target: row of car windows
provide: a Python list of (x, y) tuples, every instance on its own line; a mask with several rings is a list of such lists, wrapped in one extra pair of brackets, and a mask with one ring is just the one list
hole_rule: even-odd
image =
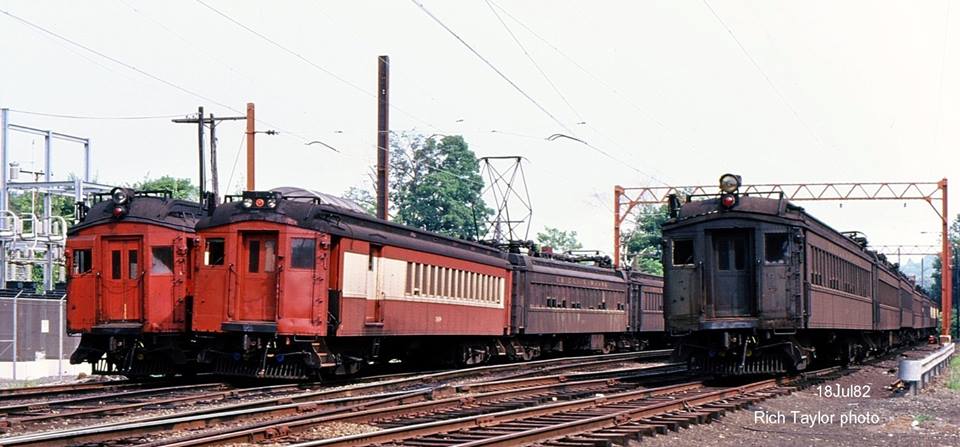
[[(135, 279), (141, 273), (139, 269), (140, 261), (140, 254), (139, 249), (125, 249), (110, 249), (110, 260), (109, 279), (121, 279), (125, 276), (130, 279)], [(174, 255), (172, 246), (153, 246), (151, 250), (151, 274), (172, 274), (174, 270)], [(73, 274), (82, 274), (91, 272), (93, 268), (93, 249), (73, 249), (72, 268)]]
[[(246, 251), (247, 271), (255, 274), (260, 271), (271, 272), (275, 270), (276, 260), (276, 240), (267, 238), (251, 238), (244, 241), (244, 247)], [(314, 269), (316, 260), (316, 240), (312, 238), (291, 238), (290, 251), (290, 268), (305, 269)], [(206, 238), (203, 259), (203, 265), (208, 266), (216, 266), (225, 265), (226, 247), (224, 238)]]
[[(255, 273), (259, 271), (270, 272), (275, 271), (276, 255), (275, 250), (276, 240), (249, 240), (246, 245), (248, 271)], [(133, 280), (139, 274), (140, 256), (139, 249), (110, 249), (110, 265), (109, 278), (114, 279), (121, 279), (125, 276)], [(311, 238), (292, 238), (291, 245), (290, 268), (315, 269), (316, 240)], [(152, 246), (151, 251), (151, 266), (150, 273), (160, 275), (174, 273), (174, 251), (172, 246)], [(205, 243), (204, 258), (204, 265), (209, 266), (223, 265), (225, 257), (225, 242), (223, 238), (208, 238)], [(93, 249), (74, 249), (72, 260), (72, 273), (78, 275), (93, 271)]]
[[(746, 248), (747, 242), (746, 237), (721, 237), (716, 239), (714, 248), (717, 258), (718, 270), (742, 270), (746, 267), (747, 252)], [(788, 254), (788, 233), (764, 233), (764, 261), (768, 264), (785, 264)], [(695, 262), (695, 256), (694, 239), (677, 239), (672, 241), (672, 266), (692, 266)]]
[(458, 299), (473, 300), (485, 302), (500, 303), (502, 299), (503, 279), (499, 277), (464, 270), (411, 262), (406, 262), (405, 294), (409, 296), (431, 296)]

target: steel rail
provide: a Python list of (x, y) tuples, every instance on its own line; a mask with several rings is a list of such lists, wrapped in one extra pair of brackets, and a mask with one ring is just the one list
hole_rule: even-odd
[(583, 381), (536, 385), (524, 388), (518, 388), (408, 403), (395, 404), (396, 399), (385, 399), (381, 401), (334, 410), (318, 415), (301, 415), (279, 421), (269, 421), (253, 424), (252, 426), (228, 429), (216, 433), (176, 440), (165, 440), (147, 446), (186, 447), (194, 447), (216, 445), (227, 443), (257, 442), (277, 436), (305, 430), (331, 422), (348, 422), (355, 423), (393, 418), (411, 414), (421, 415), (467, 408), (475, 409), (485, 405), (505, 405), (512, 401), (570, 393), (594, 393), (628, 386), (613, 379), (593, 379)]
[(0, 407), (0, 416), (11, 416), (18, 412), (33, 411), (53, 407), (59, 407), (88, 402), (100, 402), (112, 398), (127, 398), (132, 396), (136, 396), (169, 392), (175, 392), (206, 388), (223, 388), (227, 384), (219, 383), (210, 383), (208, 384), (202, 384), (186, 385), (140, 389), (141, 390), (126, 391), (122, 394), (116, 395), (101, 395), (77, 397), (50, 401), (27, 402), (27, 403), (16, 404)]

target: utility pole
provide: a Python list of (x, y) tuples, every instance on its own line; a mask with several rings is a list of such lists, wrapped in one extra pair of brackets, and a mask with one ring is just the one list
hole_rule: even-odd
[(384, 220), (388, 220), (388, 213), (389, 205), (388, 201), (389, 179), (389, 56), (381, 54), (378, 58), (378, 123), (377, 144), (378, 148), (377, 157), (377, 217)]
[(197, 118), (193, 118), (173, 119), (172, 122), (179, 123), (198, 124), (199, 164), (199, 185), (200, 201), (203, 202), (206, 190), (206, 174), (204, 144), (204, 126), (210, 126), (211, 167), (212, 179), (212, 190), (215, 202), (219, 202), (219, 183), (216, 153), (216, 138), (215, 129), (217, 124), (221, 121), (226, 121), (247, 120), (246, 116), (232, 117), (225, 117), (215, 118), (211, 113), (208, 119), (204, 117), (204, 110), (202, 106), (198, 108), (198, 114)]
[(247, 184), (246, 190), (251, 191), (255, 190), (255, 132), (255, 112), (254, 103), (247, 103), (246, 116), (246, 138), (247, 147), (246, 151), (247, 159)]
[(216, 145), (216, 135), (215, 131), (216, 127), (216, 119), (212, 113), (210, 115), (210, 154), (211, 176), (213, 199), (215, 203), (219, 203), (219, 184)]
[(199, 164), (199, 196), (200, 202), (203, 202), (205, 197), (206, 181), (206, 176), (204, 142), (204, 126), (203, 124), (204, 110), (201, 105), (198, 109), (198, 117), (197, 121), (198, 129)]

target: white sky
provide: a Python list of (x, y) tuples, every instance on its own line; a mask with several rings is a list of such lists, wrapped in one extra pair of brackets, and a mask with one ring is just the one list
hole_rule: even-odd
[[(203, 1), (305, 58), (309, 63), (238, 27), (196, 1), (107, 0), (90, 2), (0, 0), (3, 10), (204, 97), (200, 99), (31, 28), (0, 13), (0, 106), (19, 110), (93, 116), (189, 115), (201, 104), (218, 116), (237, 115), (247, 102), (256, 102), (260, 129), (273, 128), (287, 135), (258, 137), (258, 188), (295, 185), (336, 193), (364, 182), (375, 157), (376, 113), (376, 55), (391, 56), (391, 127), (397, 131), (414, 128), (425, 134), (463, 134), (479, 156), (522, 155), (530, 161), (524, 168), (535, 209), (532, 235), (545, 225), (578, 231), (586, 247), (611, 249), (613, 185), (713, 184), (722, 172), (739, 172), (747, 183), (845, 181), (952, 181), (951, 215), (960, 211), (960, 133), (959, 2), (864, 1), (747, 2), (713, 0), (709, 3), (757, 64), (752, 63), (703, 1), (495, 1), (504, 20), (572, 106), (564, 102), (526, 57), (483, 0), (453, 1), (424, 0), (424, 5), (580, 137), (614, 157), (610, 158), (572, 140), (544, 141), (545, 136), (566, 131), (504, 81), (410, 1), (289, 2)], [(93, 139), (94, 171), (101, 183), (126, 183), (166, 174), (196, 178), (196, 128), (163, 120), (73, 120), (11, 113), (11, 122), (85, 136)], [(935, 244), (939, 225), (929, 205), (922, 203), (804, 203), (808, 210), (839, 230), (864, 230), (874, 244)], [(219, 126), (222, 189), (235, 190), (243, 176), (243, 159), (227, 185), (243, 132), (242, 121)], [(13, 135), (14, 159), (26, 168), (40, 161), (41, 140)], [(78, 169), (78, 150), (58, 142), (54, 174), (61, 178)], [(502, 12), (507, 11), (591, 73), (587, 74)], [(290, 133), (336, 145), (341, 155), (303, 141)]]

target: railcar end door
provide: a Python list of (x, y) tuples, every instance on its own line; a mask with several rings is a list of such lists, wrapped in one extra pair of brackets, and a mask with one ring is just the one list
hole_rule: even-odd
[(718, 232), (713, 234), (713, 268), (712, 306), (715, 316), (720, 317), (751, 316), (754, 293), (750, 274), (752, 270), (751, 244), (747, 232)]
[(105, 239), (103, 252), (107, 255), (102, 261), (106, 264), (102, 270), (101, 281), (101, 310), (98, 320), (102, 323), (122, 321), (142, 321), (142, 263), (140, 253), (140, 241), (136, 239)]
[(242, 244), (241, 265), (239, 270), (240, 282), (239, 292), (240, 298), (237, 311), (238, 320), (245, 321), (275, 321), (277, 314), (277, 235), (273, 233), (258, 233), (242, 233)]

